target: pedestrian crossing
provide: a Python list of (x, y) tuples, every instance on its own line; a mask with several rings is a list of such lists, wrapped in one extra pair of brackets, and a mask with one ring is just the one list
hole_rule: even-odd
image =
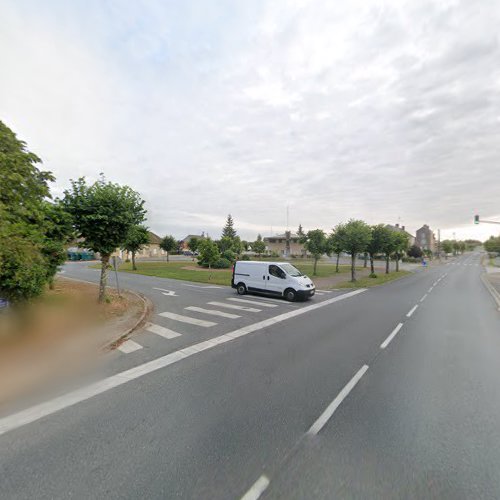
[[(165, 340), (172, 340), (183, 336), (183, 324), (192, 325), (206, 330), (219, 324), (215, 319), (234, 320), (241, 319), (243, 314), (257, 315), (281, 307), (297, 306), (283, 300), (269, 297), (252, 296), (248, 298), (229, 297), (208, 301), (205, 306), (191, 305), (184, 307), (183, 314), (166, 311), (159, 313), (158, 316), (169, 321), (167, 327), (153, 323), (148, 323), (143, 330)], [(137, 341), (127, 340), (117, 348), (124, 354), (129, 354), (144, 348)], [(316, 295), (332, 294), (331, 290), (316, 291)], [(171, 321), (173, 329), (169, 328)], [(176, 323), (179, 328), (175, 327)]]

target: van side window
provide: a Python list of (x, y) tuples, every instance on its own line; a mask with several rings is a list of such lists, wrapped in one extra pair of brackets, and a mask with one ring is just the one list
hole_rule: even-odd
[(285, 275), (284, 271), (277, 266), (275, 265), (270, 265), (269, 268), (269, 274), (275, 277), (283, 279), (285, 278)]

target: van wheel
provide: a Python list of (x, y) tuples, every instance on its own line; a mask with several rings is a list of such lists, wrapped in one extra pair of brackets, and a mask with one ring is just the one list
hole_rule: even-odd
[(294, 302), (296, 299), (296, 291), (290, 288), (286, 290), (285, 289), (284, 295), (287, 301), (292, 302)]
[(247, 291), (246, 287), (244, 283), (239, 283), (237, 286), (237, 293), (240, 295), (245, 295)]

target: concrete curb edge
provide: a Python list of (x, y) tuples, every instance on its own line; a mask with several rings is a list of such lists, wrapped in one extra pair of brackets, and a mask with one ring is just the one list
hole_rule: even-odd
[(482, 275), (481, 273), (481, 279), (483, 283), (489, 292), (491, 294), (497, 305), (498, 310), (500, 311), (500, 295), (498, 292), (489, 281), (487, 277), (487, 273), (483, 273)]

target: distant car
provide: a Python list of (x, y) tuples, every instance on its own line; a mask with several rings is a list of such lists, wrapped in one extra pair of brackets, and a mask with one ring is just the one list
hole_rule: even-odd
[(191, 251), (183, 251), (183, 255), (186, 256), (192, 256), (195, 254)]
[(7, 309), (9, 306), (9, 301), (7, 299), (1, 298), (0, 299), (0, 313), (3, 310)]

